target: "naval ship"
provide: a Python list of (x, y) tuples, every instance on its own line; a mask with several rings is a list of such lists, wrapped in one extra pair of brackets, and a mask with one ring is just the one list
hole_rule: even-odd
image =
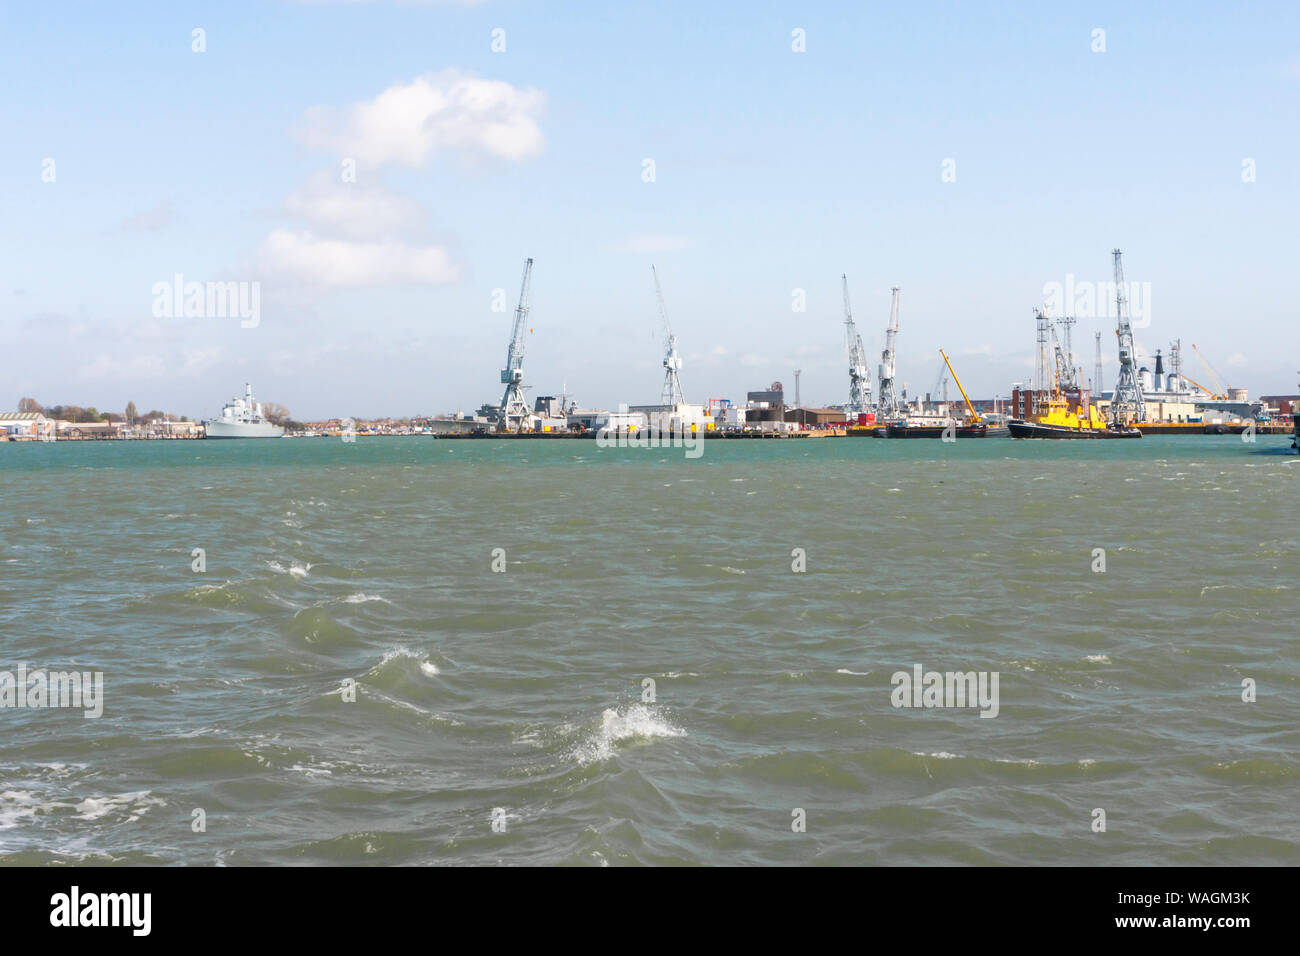
[(220, 417), (204, 420), (206, 437), (227, 439), (240, 438), (274, 438), (284, 436), (284, 428), (271, 422), (264, 416), (261, 404), (254, 401), (251, 384), (247, 383), (244, 398), (235, 397), (224, 406)]

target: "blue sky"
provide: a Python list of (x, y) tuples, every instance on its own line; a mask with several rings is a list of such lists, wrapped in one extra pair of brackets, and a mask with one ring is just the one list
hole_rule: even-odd
[[(0, 154), (0, 334), (7, 357), (0, 406), (24, 397), (119, 410), (129, 401), (195, 416), (212, 413), (247, 380), (300, 418), (446, 412), (496, 400), (523, 258), (536, 258), (526, 376), (538, 395), (568, 390), (586, 407), (657, 400), (662, 340), (649, 265), (657, 264), (682, 354), (687, 400), (743, 396), (802, 367), (805, 403), (844, 402), (848, 393), (839, 275), (848, 272), (856, 319), (870, 351), (882, 341), (891, 284), (902, 288), (899, 370), (914, 394), (934, 387), (945, 347), (972, 393), (1005, 394), (1034, 367), (1033, 310), (1049, 281), (1110, 279), (1110, 249), (1123, 247), (1128, 280), (1151, 283), (1151, 326), (1137, 331), (1142, 350), (1196, 342), (1228, 383), (1262, 393), (1294, 392), (1300, 367), (1294, 266), (1300, 196), (1300, 4), (833, 4), (267, 2), (9, 4), (0, 8), (0, 117), (6, 147)], [(259, 282), (261, 319), (155, 316), (153, 287), (179, 273), (188, 281)], [(1108, 383), (1116, 363), (1108, 320), (1079, 320), (1080, 361), (1091, 374), (1093, 331), (1104, 330)], [(356, 159), (356, 183), (342, 182), (343, 159)], [(792, 310), (792, 290), (806, 290), (806, 312)], [(493, 312), (493, 290), (504, 289), (509, 309)], [(805, 30), (806, 52), (791, 51), (794, 29)], [(943, 160), (955, 160), (956, 181), (941, 180)], [(655, 182), (642, 181), (643, 159), (655, 160)], [(192, 52), (193, 29), (204, 30), (205, 52)], [(505, 52), (491, 50), (496, 28), (505, 30)], [(1096, 28), (1105, 30), (1105, 52), (1092, 51)], [(1254, 160), (1255, 181), (1243, 182), (1243, 160)]]

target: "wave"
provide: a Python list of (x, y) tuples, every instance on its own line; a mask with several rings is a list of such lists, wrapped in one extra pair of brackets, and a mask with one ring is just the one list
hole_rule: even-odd
[(658, 738), (685, 737), (686, 732), (670, 723), (661, 715), (643, 704), (635, 704), (622, 709), (606, 709), (602, 714), (600, 727), (576, 749), (575, 754), (580, 764), (584, 765), (605, 760), (613, 755), (616, 744), (631, 740), (650, 740)]

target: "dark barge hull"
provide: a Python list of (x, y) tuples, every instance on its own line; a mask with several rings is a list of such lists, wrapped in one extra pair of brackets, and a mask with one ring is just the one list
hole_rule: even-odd
[(1142, 438), (1142, 433), (1137, 428), (1080, 429), (1043, 425), (1020, 421), (1010, 421), (1008, 427), (1012, 438), (1041, 439), (1103, 439)]
[[(884, 436), (890, 438), (918, 438), (941, 439), (948, 426), (924, 425), (904, 425), (890, 424), (885, 427)], [(959, 426), (955, 429), (955, 438), (976, 438), (1005, 436), (1009, 434), (1008, 428), (990, 427), (982, 424)]]

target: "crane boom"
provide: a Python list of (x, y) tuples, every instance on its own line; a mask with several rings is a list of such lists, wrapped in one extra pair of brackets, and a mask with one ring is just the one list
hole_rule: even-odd
[(1222, 400), (1227, 400), (1227, 395), (1222, 383), (1196, 344), (1192, 342), (1192, 347), (1198, 358), (1209, 374), (1213, 383), (1218, 390), (1217, 394), (1206, 389), (1215, 399)]
[(1223, 396), (1217, 394), (1199, 383), (1184, 373), (1180, 376), (1186, 381), (1207, 394), (1212, 398), (1222, 400)]
[(940, 352), (951, 376), (961, 393), (965, 402), (971, 417), (971, 422), (975, 424), (980, 424), (983, 420), (972, 404), (945, 351), (940, 348)]

